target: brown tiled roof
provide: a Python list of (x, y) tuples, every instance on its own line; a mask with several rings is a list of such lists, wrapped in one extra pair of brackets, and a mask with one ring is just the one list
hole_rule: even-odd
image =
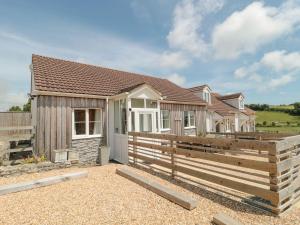
[(195, 92), (202, 91), (205, 87), (209, 87), (209, 86), (205, 84), (206, 85), (197, 86), (189, 88), (187, 89), (193, 92)]
[(212, 93), (212, 104), (207, 108), (214, 111), (222, 116), (228, 116), (232, 115), (236, 113), (243, 113), (248, 116), (253, 115), (255, 115), (255, 111), (254, 111), (247, 107), (244, 108), (244, 110), (240, 110), (230, 105), (223, 101), (223, 96), (222, 96), (218, 93)]
[(220, 99), (224, 100), (231, 99), (239, 98), (242, 94), (243, 97), (243, 94), (241, 93), (235, 93), (233, 94), (220, 96)]
[(220, 98), (221, 96), (217, 93), (211, 93), (211, 105), (207, 108), (214, 111), (222, 116), (230, 116), (234, 114), (239, 112), (239, 110), (222, 101)]
[(37, 91), (45, 91), (65, 93), (83, 94), (105, 96), (114, 96), (141, 84), (146, 84), (152, 87), (166, 97), (165, 101), (190, 102), (197, 104), (206, 104), (205, 102), (186, 89), (180, 87), (166, 79), (154, 77), (127, 72), (106, 68), (58, 59), (36, 55), (32, 55), (32, 60), (35, 88)]

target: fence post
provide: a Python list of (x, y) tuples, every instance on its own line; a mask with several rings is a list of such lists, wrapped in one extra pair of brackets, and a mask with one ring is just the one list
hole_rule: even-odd
[(293, 181), (293, 160), (292, 149), (287, 146), (283, 148), (282, 144), (278, 144), (280, 145), (276, 145), (275, 154), (269, 155), (269, 163), (276, 163), (276, 171), (269, 173), (270, 179), (270, 190), (277, 193), (277, 199), (272, 202), (272, 204), (276, 209), (273, 213), (279, 214), (286, 209), (290, 207), (293, 194), (291, 190)]
[(137, 160), (136, 156), (137, 152), (137, 147), (135, 143), (137, 140), (137, 135), (136, 137), (133, 133), (133, 143), (134, 141), (133, 146), (134, 159), (134, 163), (136, 166)]
[[(175, 158), (174, 154), (175, 154), (172, 150), (171, 157), (172, 171), (172, 178), (175, 178), (176, 173), (175, 162)], [(174, 147), (173, 142), (173, 140), (170, 140), (170, 147), (173, 148)]]

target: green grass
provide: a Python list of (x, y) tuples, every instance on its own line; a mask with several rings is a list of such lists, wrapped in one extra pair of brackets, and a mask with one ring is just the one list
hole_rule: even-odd
[(279, 109), (294, 109), (294, 106), (292, 105), (270, 105), (270, 108)]
[(262, 123), (265, 121), (269, 124), (271, 124), (273, 122), (284, 123), (288, 122), (293, 123), (299, 123), (300, 121), (300, 116), (293, 116), (286, 113), (280, 112), (259, 111), (256, 112), (256, 113), (257, 118), (256, 119), (257, 124), (258, 123)]
[[(257, 131), (267, 131), (285, 133), (300, 133), (300, 125), (299, 127), (300, 121), (300, 116), (293, 116), (286, 113), (280, 112), (259, 111), (257, 111), (256, 114), (257, 118), (256, 119), (256, 123), (257, 123), (263, 124), (264, 121), (268, 122), (267, 123), (268, 127), (256, 127)], [(271, 127), (272, 122), (275, 122), (277, 126), (273, 127), (272, 125)], [(288, 122), (290, 123), (289, 127), (287, 123)]]

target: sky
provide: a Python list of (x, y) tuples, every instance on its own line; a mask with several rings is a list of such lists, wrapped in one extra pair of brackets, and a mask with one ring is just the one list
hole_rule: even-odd
[(300, 100), (300, 0), (288, 0), (284, 1), (272, 0), (259, 1), (235, 0), (114, 0), (107, 1), (55, 0), (48, 1), (18, 0), (0, 0), (0, 110), (6, 110), (12, 105), (23, 105), (27, 100), (30, 89), (30, 72), (29, 68), (32, 54), (36, 54), (151, 75), (168, 79), (183, 87), (190, 87), (204, 84), (208, 84), (214, 92), (225, 94), (243, 92), (248, 103), (289, 104)]

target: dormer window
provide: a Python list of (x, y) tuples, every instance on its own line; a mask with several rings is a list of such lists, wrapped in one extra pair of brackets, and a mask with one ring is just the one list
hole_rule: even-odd
[(244, 109), (244, 99), (240, 99), (240, 105), (239, 103), (240, 109)]
[(210, 104), (211, 102), (211, 97), (209, 92), (208, 91), (204, 91), (203, 94), (203, 100), (204, 100), (208, 103)]

